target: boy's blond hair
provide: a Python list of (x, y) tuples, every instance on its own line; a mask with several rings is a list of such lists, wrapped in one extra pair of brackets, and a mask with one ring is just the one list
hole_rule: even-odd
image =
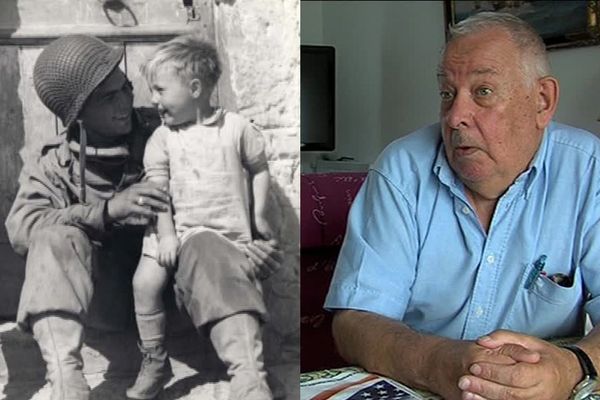
[(178, 76), (183, 79), (199, 79), (206, 88), (211, 89), (216, 85), (221, 73), (221, 68), (219, 58), (216, 50), (214, 46), (195, 34), (189, 34), (177, 37), (158, 46), (152, 55), (141, 68), (141, 72), (149, 83), (153, 82), (158, 69), (164, 66), (168, 66), (174, 68)]

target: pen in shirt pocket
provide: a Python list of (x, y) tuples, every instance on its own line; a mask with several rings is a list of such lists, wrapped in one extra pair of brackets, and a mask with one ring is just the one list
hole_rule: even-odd
[(525, 289), (531, 289), (531, 288), (540, 275), (547, 276), (548, 279), (555, 283), (559, 286), (563, 287), (568, 288), (573, 286), (573, 279), (571, 276), (561, 273), (556, 273), (549, 276), (544, 269), (546, 263), (547, 255), (543, 255), (534, 263), (533, 268), (529, 273), (528, 277), (525, 284)]
[(530, 272), (525, 283), (525, 289), (531, 289), (534, 283), (542, 273), (546, 262), (547, 256), (544, 254), (539, 257), (537, 261), (534, 262), (533, 267)]

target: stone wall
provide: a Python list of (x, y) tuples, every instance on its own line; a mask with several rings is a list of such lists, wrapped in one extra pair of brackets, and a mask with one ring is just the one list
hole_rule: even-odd
[(214, 16), (216, 41), (228, 74), (219, 87), (220, 101), (224, 106), (238, 111), (255, 122), (260, 127), (267, 140), (270, 172), (272, 176), (272, 199), (277, 206), (273, 209), (280, 215), (280, 237), (285, 253), (284, 268), (265, 282), (265, 296), (272, 319), (266, 330), (266, 358), (272, 363), (278, 360), (298, 360), (299, 328), (299, 186), (300, 176), (299, 139), (300, 117), (299, 22), (299, 0), (246, 0), (233, 2), (221, 1), (216, 8)]
[(280, 271), (265, 282), (264, 289), (271, 320), (266, 329), (266, 359), (269, 364), (293, 361), (299, 363), (299, 324), (300, 314), (299, 291), (299, 200), (300, 164), (299, 139), (300, 117), (299, 22), (299, 0), (246, 0), (233, 2), (221, 1), (216, 7), (214, 16), (216, 42), (227, 71), (227, 79), (223, 80), (219, 88), (220, 101), (225, 107), (236, 110), (252, 120), (260, 127), (267, 140), (270, 172), (272, 176), (272, 199), (276, 206), (273, 210), (281, 220), (279, 236), (285, 252), (284, 266)]

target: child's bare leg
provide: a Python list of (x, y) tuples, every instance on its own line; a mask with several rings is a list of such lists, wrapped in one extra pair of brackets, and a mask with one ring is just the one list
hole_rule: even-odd
[(162, 294), (169, 278), (168, 270), (160, 266), (154, 258), (143, 256), (142, 257), (134, 275), (133, 283), (136, 318), (140, 335), (141, 342), (144, 347), (153, 347), (153, 345), (161, 344), (164, 338), (165, 324), (165, 314)]
[(146, 256), (142, 256), (133, 279), (133, 283), (135, 302), (135, 311), (144, 314), (151, 313), (164, 308), (162, 297), (162, 293), (169, 278), (169, 274), (167, 269), (160, 266), (156, 259)]

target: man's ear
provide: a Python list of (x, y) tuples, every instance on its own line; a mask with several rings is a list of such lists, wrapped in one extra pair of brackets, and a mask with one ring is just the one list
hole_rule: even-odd
[(195, 98), (199, 98), (201, 94), (203, 89), (201, 80), (197, 78), (195, 78), (191, 80), (189, 84), (191, 96)]
[(550, 76), (539, 79), (536, 94), (536, 104), (537, 108), (536, 119), (536, 125), (538, 129), (544, 129), (549, 123), (555, 113), (559, 97), (559, 85), (557, 80)]

